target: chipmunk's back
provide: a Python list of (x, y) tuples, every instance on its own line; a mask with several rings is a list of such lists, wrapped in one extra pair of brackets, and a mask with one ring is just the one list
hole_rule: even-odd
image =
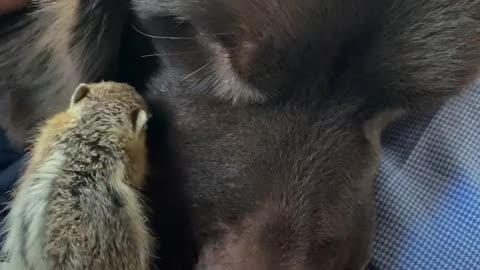
[(16, 192), (6, 224), (7, 238), (4, 249), (10, 264), (8, 269), (148, 269), (150, 253), (150, 235), (145, 224), (138, 189), (142, 186), (146, 168), (145, 133), (147, 110), (142, 98), (128, 85), (109, 82), (89, 85), (83, 84), (78, 87), (72, 97), (69, 109), (55, 116), (46, 122), (36, 140), (29, 165)]

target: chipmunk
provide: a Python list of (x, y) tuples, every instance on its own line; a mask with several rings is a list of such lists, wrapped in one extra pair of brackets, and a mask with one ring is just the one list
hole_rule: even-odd
[(149, 269), (149, 262), (152, 238), (146, 225), (139, 190), (143, 187), (147, 166), (145, 140), (146, 125), (148, 117), (145, 103), (132, 87), (126, 84), (107, 82), (93, 84), (80, 84), (73, 93), (69, 109), (46, 121), (34, 143), (30, 161), (16, 191), (5, 226), (6, 240), (3, 250), (9, 263), (7, 269), (33, 269), (37, 270), (56, 269), (70, 270), (77, 269)]

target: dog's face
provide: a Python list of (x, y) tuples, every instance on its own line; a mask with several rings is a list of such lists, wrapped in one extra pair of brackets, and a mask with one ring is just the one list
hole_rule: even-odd
[[(368, 259), (373, 220), (372, 180), (376, 171), (378, 135), (364, 131), (366, 124), (380, 129), (384, 121), (365, 118), (361, 111), (363, 100), (358, 95), (347, 96), (333, 88), (336, 70), (343, 70), (338, 59), (342, 45), (366, 20), (363, 5), (355, 3), (346, 9), (343, 1), (246, 0), (200, 1), (186, 0), (180, 1), (136, 0), (135, 7), (144, 27), (134, 26), (140, 32), (151, 37), (162, 68), (149, 84), (150, 95), (160, 95), (173, 104), (179, 142), (187, 170), (194, 229), (201, 248), (197, 269), (253, 270), (322, 269), (361, 269)], [(342, 11), (342, 17), (352, 19), (340, 24), (335, 22)]]
[(302, 89), (315, 92), (323, 92), (322, 88), (325, 80), (333, 76), (331, 68), (342, 69), (339, 59), (343, 44), (361, 34), (376, 15), (381, 5), (375, 6), (377, 0), (372, 0), (367, 4), (362, 1), (350, 0), (330, 1), (308, 0), (303, 1), (289, 0), (209, 0), (205, 1), (191, 0), (182, 1), (174, 0), (163, 1), (157, 0), (136, 0), (134, 7), (145, 24), (147, 34), (152, 35), (159, 52), (165, 62), (169, 62), (177, 68), (180, 64), (188, 72), (175, 79), (182, 81), (187, 80), (206, 86), (202, 90), (229, 102), (246, 104), (264, 103), (271, 99), (282, 98)]

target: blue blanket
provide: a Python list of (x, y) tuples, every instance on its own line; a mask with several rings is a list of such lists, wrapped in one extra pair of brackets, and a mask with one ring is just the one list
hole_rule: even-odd
[(466, 90), (465, 95), (450, 102), (435, 113), (414, 119), (407, 119), (396, 125), (387, 131), (384, 138), (384, 150), (382, 163), (377, 183), (378, 223), (371, 269), (386, 270), (469, 270), (480, 269), (480, 83)]
[[(384, 138), (384, 154), (377, 183), (378, 223), (371, 266), (371, 270), (480, 270), (480, 84), (469, 89), (463, 97), (454, 100), (435, 113), (403, 121), (388, 130)], [(17, 179), (23, 165), (21, 154), (16, 153), (9, 148), (5, 139), (0, 134), (0, 203), (7, 201), (6, 193)]]
[(5, 216), (7, 212), (3, 211), (9, 199), (8, 191), (13, 187), (19, 176), (24, 166), (24, 163), (22, 159), (22, 155), (20, 153), (16, 152), (10, 147), (6, 138), (2, 132), (0, 132), (0, 222)]

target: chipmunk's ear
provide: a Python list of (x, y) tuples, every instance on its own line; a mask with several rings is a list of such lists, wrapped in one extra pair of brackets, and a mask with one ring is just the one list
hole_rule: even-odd
[(135, 109), (131, 114), (131, 120), (133, 129), (136, 135), (140, 135), (142, 131), (146, 129), (147, 122), (149, 118), (149, 117), (146, 111), (142, 109)]
[(83, 83), (81, 83), (75, 90), (71, 98), (70, 105), (71, 106), (75, 105), (77, 103), (87, 96), (90, 90), (89, 86), (87, 84)]

